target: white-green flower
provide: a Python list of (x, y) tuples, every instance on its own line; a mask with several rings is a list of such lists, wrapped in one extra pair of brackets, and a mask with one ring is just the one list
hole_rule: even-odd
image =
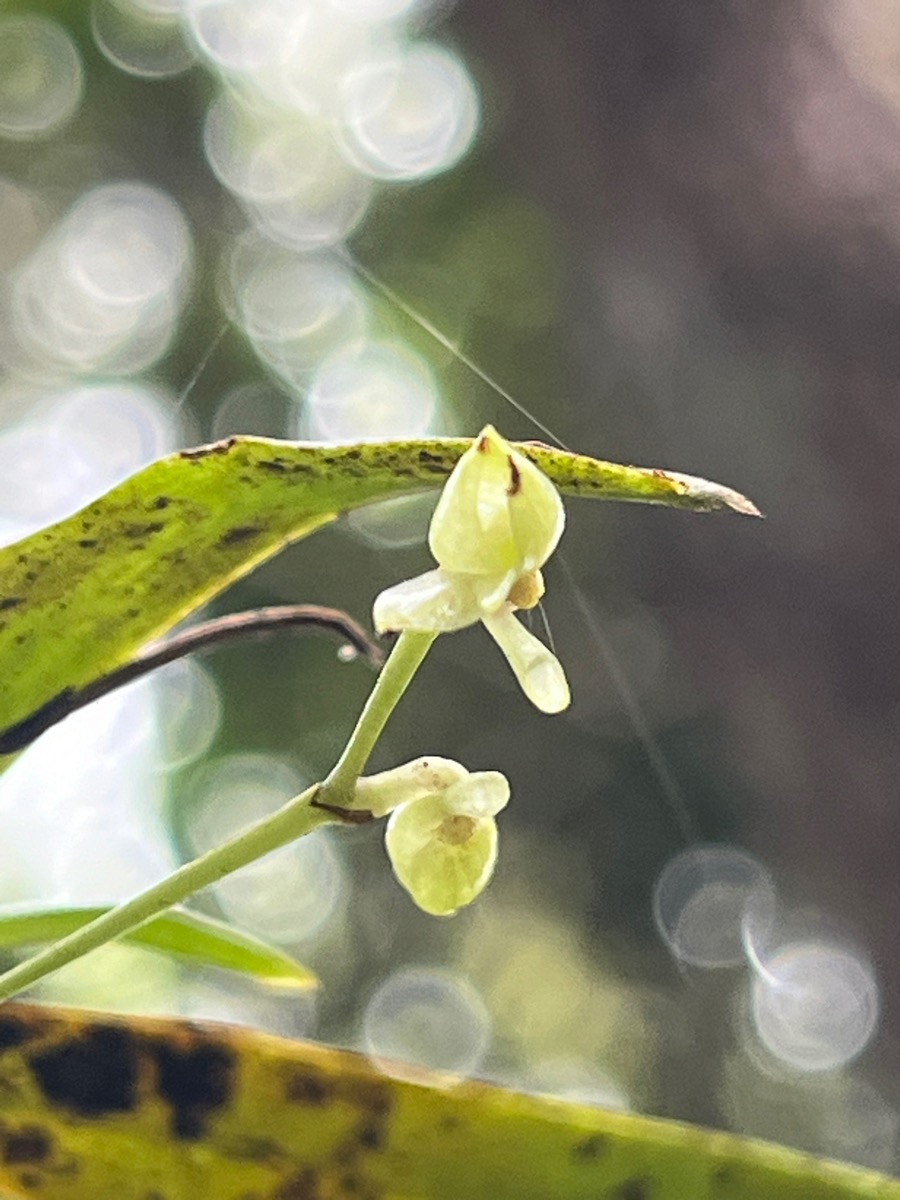
[(453, 784), (470, 776), (468, 770), (456, 761), (437, 756), (426, 756), (376, 774), (359, 778), (356, 782), (352, 809), (366, 811), (376, 818), (386, 816), (402, 805), (425, 798), (447, 789)]
[(554, 714), (568, 706), (571, 697), (563, 669), (555, 656), (514, 617), (517, 609), (535, 607), (545, 590), (540, 570), (558, 543), (564, 527), (564, 509), (556, 488), (544, 474), (488, 425), (456, 465), (443, 490), (430, 525), (429, 544), (439, 568), (385, 590), (375, 600), (373, 618), (377, 631), (450, 632), (481, 621), (502, 649), (528, 698), (542, 711)]
[(451, 915), (474, 900), (489, 882), (497, 859), (498, 832), (494, 817), (508, 802), (510, 791), (506, 778), (498, 772), (465, 772), (462, 777), (438, 791), (403, 803), (390, 814), (385, 836), (385, 845), (396, 877), (420, 908), (433, 915)]

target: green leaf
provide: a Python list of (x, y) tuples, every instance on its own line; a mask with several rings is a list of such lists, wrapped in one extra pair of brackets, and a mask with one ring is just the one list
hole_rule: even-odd
[(757, 1141), (677, 1123), (508, 1092), (501, 1088), (406, 1067), (406, 1080), (381, 1075), (364, 1056), (317, 1045), (286, 1041), (241, 1028), (143, 1018), (113, 1018), (71, 1010), (9, 1003), (0, 1010), (0, 1189), (34, 1200), (197, 1200), (385, 1198), (423, 1200), (900, 1200), (900, 1181)]
[[(129, 934), (124, 940), (151, 950), (180, 956), (197, 963), (243, 973), (273, 987), (306, 990), (318, 984), (314, 974), (281, 951), (220, 921), (196, 912), (179, 909), (172, 909)], [(110, 906), (55, 906), (0, 908), (0, 947), (7, 948), (54, 941), (71, 933), (108, 911)]]
[[(0, 551), (0, 657), (3, 685), (0, 695), (0, 736), (117, 666), (281, 548), (335, 519), (340, 513), (377, 500), (439, 486), (471, 442), (467, 439), (373, 443), (336, 447), (248, 438), (234, 438), (172, 455), (145, 468), (74, 515)], [(568, 495), (663, 504), (702, 511), (725, 508), (756, 514), (752, 504), (737, 493), (708, 482), (666, 472), (614, 465), (536, 444), (522, 444), (521, 449)]]

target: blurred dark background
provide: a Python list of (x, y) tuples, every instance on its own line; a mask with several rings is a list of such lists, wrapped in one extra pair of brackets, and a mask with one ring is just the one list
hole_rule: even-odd
[[(548, 574), (547, 617), (575, 697), (570, 713), (551, 720), (529, 710), (479, 629), (441, 640), (377, 752), (382, 767), (427, 751), (507, 773), (513, 786), (496, 881), (473, 910), (445, 923), (418, 914), (388, 876), (375, 830), (356, 831), (341, 843), (352, 884), (341, 934), (297, 945), (324, 979), (317, 1033), (353, 1042), (365, 995), (391, 971), (415, 963), (457, 972), (481, 992), (493, 1023), (493, 1046), (479, 1069), (506, 1081), (603, 1099), (603, 1080), (637, 1108), (740, 1129), (890, 1169), (896, 1165), (900, 1005), (896, 944), (900, 734), (900, 639), (897, 635), (900, 313), (900, 12), (884, 0), (599, 0), (561, 4), (474, 0), (423, 16), (424, 29), (467, 63), (481, 93), (481, 131), (468, 157), (435, 179), (384, 185), (348, 243), (353, 254), (435, 324), (569, 446), (605, 459), (665, 467), (722, 481), (753, 497), (766, 521), (628, 506), (569, 504), (569, 529)], [(675, 853), (706, 842), (739, 846), (769, 867), (790, 920), (867, 958), (879, 984), (880, 1026), (857, 1060), (830, 1071), (783, 1071), (752, 1043), (746, 965), (707, 972), (677, 963), (653, 926), (653, 884)], [(139, 177), (170, 191), (194, 229), (195, 281), (170, 351), (153, 369), (175, 392), (190, 378), (223, 320), (216, 290), (221, 253), (241, 225), (235, 206), (205, 165), (198, 129), (213, 86), (202, 66), (171, 79), (139, 80), (116, 70), (93, 46), (85, 8), (17, 3), (15, 10), (53, 12), (79, 42), (89, 83), (84, 111), (58, 139), (0, 146), (3, 175), (44, 189), (57, 206), (103, 178)], [(336, 667), (331, 646), (289, 641), (224, 651), (210, 665), (224, 697), (224, 721), (204, 757), (169, 778), (169, 811), (177, 837), (185, 840), (196, 782), (216, 759), (249, 753), (279, 756), (313, 778), (330, 767), (370, 682), (364, 666)], [(289, 550), (217, 602), (216, 612), (284, 599), (342, 605), (364, 620), (376, 590), (426, 567), (423, 513), (417, 541), (394, 550), (343, 525)], [(430, 361), (446, 404), (443, 428), (473, 433), (490, 419), (509, 437), (545, 436), (380, 296), (371, 298), (379, 327)], [(233, 328), (218, 346), (188, 398), (194, 441), (220, 434), (215, 414), (228, 387), (263, 381), (271, 406), (296, 404)], [(297, 436), (262, 414), (255, 432)]]

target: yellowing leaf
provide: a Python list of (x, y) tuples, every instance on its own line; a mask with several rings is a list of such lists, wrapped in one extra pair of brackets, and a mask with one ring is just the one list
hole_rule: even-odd
[(0, 1186), (13, 1197), (40, 1200), (654, 1200), (900, 1200), (900, 1181), (773, 1146), (688, 1126), (511, 1093), (498, 1088), (424, 1073), (416, 1083), (381, 1076), (362, 1056), (315, 1045), (285, 1041), (240, 1028), (151, 1019), (119, 1019), (11, 1003), (0, 1010)]

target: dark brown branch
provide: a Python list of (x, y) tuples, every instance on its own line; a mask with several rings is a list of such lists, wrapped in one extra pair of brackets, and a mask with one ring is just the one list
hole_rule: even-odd
[(78, 689), (68, 687), (27, 717), (0, 733), (0, 754), (9, 754), (23, 749), (49, 728), (79, 709), (160, 667), (192, 653), (205, 651), (221, 644), (251, 636), (265, 636), (285, 628), (300, 627), (337, 634), (353, 652), (366, 658), (376, 670), (383, 664), (382, 652), (358, 623), (340, 610), (314, 605), (290, 605), (270, 607), (227, 615), (193, 626), (161, 643), (157, 643), (138, 653), (132, 660)]

